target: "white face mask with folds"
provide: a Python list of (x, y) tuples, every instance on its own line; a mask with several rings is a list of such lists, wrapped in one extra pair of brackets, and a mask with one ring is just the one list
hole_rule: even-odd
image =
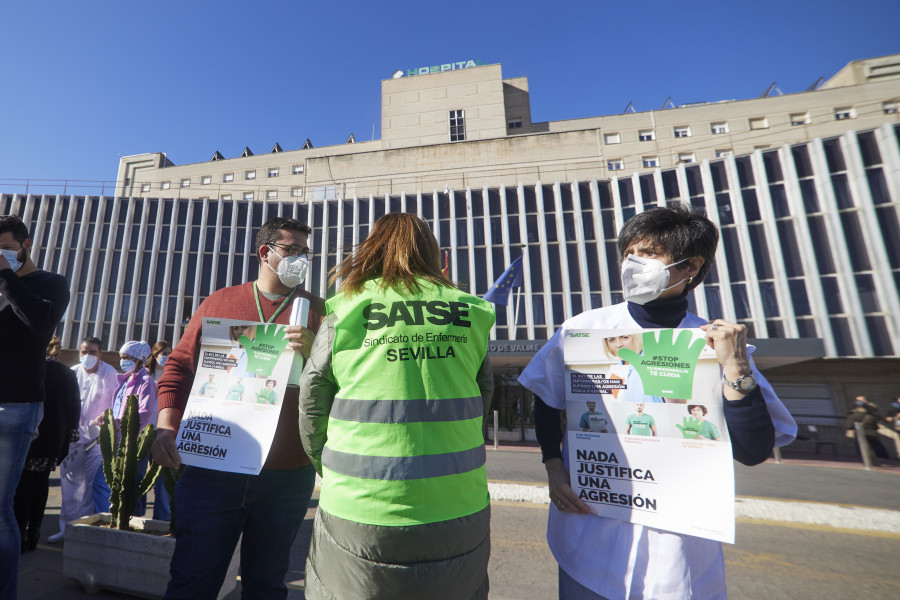
[(662, 293), (679, 285), (685, 280), (681, 280), (669, 286), (670, 274), (670, 268), (686, 261), (686, 259), (667, 265), (657, 259), (649, 258), (643, 258), (628, 254), (623, 262), (621, 275), (623, 288), (623, 294), (626, 301), (637, 303), (642, 305), (658, 298)]
[(279, 263), (277, 269), (273, 268), (267, 262), (267, 266), (278, 275), (280, 281), (287, 287), (293, 287), (301, 285), (305, 280), (307, 274), (309, 263), (308, 255), (282, 257), (274, 248), (270, 246), (271, 251), (281, 258)]

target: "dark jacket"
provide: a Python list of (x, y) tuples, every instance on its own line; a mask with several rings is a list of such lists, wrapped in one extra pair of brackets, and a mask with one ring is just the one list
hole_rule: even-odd
[(45, 367), (45, 386), (46, 394), (44, 406), (44, 415), (39, 427), (38, 437), (31, 443), (27, 459), (44, 458), (55, 460), (57, 464), (67, 455), (69, 443), (77, 433), (79, 423), (81, 406), (79, 385), (75, 374), (70, 368), (55, 360), (47, 359)]

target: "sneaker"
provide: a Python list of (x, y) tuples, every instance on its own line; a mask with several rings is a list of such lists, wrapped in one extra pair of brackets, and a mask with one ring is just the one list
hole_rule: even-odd
[(49, 536), (46, 540), (50, 543), (58, 543), (64, 541), (64, 530), (57, 533)]

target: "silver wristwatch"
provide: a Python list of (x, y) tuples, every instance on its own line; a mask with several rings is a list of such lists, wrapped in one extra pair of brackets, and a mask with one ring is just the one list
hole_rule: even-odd
[(736, 390), (745, 395), (755, 390), (758, 386), (752, 374), (746, 374), (733, 381), (730, 381), (724, 378), (724, 383), (733, 389)]

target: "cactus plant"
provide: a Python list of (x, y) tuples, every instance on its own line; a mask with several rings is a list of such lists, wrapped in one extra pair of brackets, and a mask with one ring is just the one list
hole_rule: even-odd
[(105, 421), (100, 433), (100, 447), (103, 460), (104, 475), (111, 492), (110, 501), (111, 527), (122, 530), (128, 530), (131, 516), (138, 498), (147, 493), (154, 484), (159, 474), (160, 466), (151, 460), (146, 473), (140, 483), (136, 482), (138, 463), (148, 456), (155, 434), (154, 425), (148, 424), (139, 434), (138, 396), (133, 394), (127, 397), (121, 425), (117, 431), (115, 418), (109, 408), (105, 413)]

